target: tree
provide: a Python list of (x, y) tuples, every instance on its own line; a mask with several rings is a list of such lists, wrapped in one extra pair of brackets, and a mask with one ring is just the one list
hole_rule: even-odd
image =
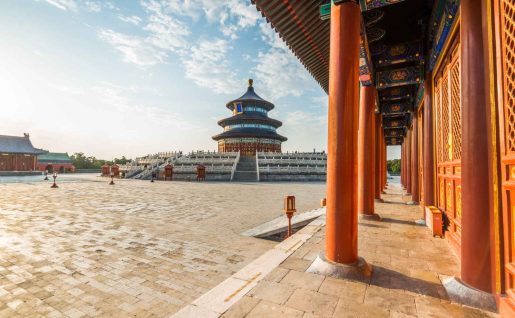
[(76, 169), (100, 169), (106, 162), (105, 160), (101, 160), (97, 159), (93, 156), (86, 157), (84, 153), (80, 152), (79, 153), (75, 153), (71, 156), (70, 157)]
[(392, 160), (388, 160), (387, 163), (387, 168), (390, 173), (394, 174), (398, 174), (400, 173), (401, 165), (401, 160), (399, 159), (394, 159)]

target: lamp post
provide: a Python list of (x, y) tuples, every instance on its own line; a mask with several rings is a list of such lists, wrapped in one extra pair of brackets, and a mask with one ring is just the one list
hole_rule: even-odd
[(54, 172), (53, 175), (53, 186), (52, 184), (51, 188), (58, 188), (57, 183), (56, 185), (57, 172)]
[(111, 181), (110, 181), (109, 185), (114, 185), (115, 184), (114, 181), (114, 172), (110, 172)]
[(285, 212), (288, 219), (288, 232), (287, 237), (290, 237), (292, 234), (291, 219), (293, 215), (296, 211), (295, 206), (295, 196), (291, 195), (285, 197), (284, 202), (284, 212)]
[(50, 180), (48, 178), (48, 170), (45, 170), (45, 174), (44, 172), (45, 177), (44, 180), (46, 181)]

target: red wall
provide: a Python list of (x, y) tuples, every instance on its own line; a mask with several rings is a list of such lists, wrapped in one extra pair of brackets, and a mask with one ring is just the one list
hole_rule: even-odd
[(59, 172), (64, 171), (60, 169), (63, 168), (65, 173), (66, 172), (73, 172), (75, 171), (75, 167), (71, 164), (52, 164), (38, 163), (37, 168), (38, 171), (42, 171), (43, 173), (46, 169), (49, 173), (52, 172)]

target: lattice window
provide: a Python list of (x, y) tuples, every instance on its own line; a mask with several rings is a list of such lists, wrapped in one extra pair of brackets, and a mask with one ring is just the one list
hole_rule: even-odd
[(451, 84), (451, 105), (452, 119), (451, 123), (452, 127), (452, 145), (451, 143), (452, 160), (461, 159), (462, 137), (462, 133), (461, 129), (462, 125), (461, 120), (461, 109), (460, 68), (460, 62), (457, 57), (450, 68)]
[(504, 97), (505, 119), (505, 136), (506, 152), (510, 153), (515, 152), (515, 0), (502, 0), (500, 1), (502, 8), (502, 25), (501, 29), (502, 37), (503, 64), (504, 74)]
[(449, 137), (450, 129), (449, 125), (450, 123), (449, 119), (450, 114), (449, 109), (449, 93), (448, 89), (449, 83), (449, 76), (448, 72), (445, 72), (442, 79), (442, 83), (441, 94), (442, 94), (441, 101), (441, 122), (442, 144), (442, 162), (446, 162), (449, 161), (449, 147), (450, 142)]
[(437, 141), (437, 158), (438, 162), (442, 162), (443, 160), (443, 156), (442, 149), (444, 148), (442, 142), (441, 116), (441, 81), (440, 81), (436, 83), (435, 88), (435, 92), (434, 103), (436, 114), (435, 113), (436, 123), (436, 129), (437, 135), (436, 137)]

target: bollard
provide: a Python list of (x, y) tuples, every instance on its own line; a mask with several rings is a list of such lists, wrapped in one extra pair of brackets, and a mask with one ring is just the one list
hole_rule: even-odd
[(56, 183), (57, 174), (55, 171), (53, 174), (53, 186), (52, 184), (51, 188), (58, 188), (57, 184)]
[(322, 208), (326, 206), (326, 198), (322, 198), (320, 202), (320, 204)]
[(296, 212), (295, 205), (295, 196), (291, 195), (285, 197), (284, 202), (284, 212), (285, 212), (288, 219), (288, 229), (287, 238), (291, 236), (292, 234), (291, 218), (292, 218), (294, 213)]

